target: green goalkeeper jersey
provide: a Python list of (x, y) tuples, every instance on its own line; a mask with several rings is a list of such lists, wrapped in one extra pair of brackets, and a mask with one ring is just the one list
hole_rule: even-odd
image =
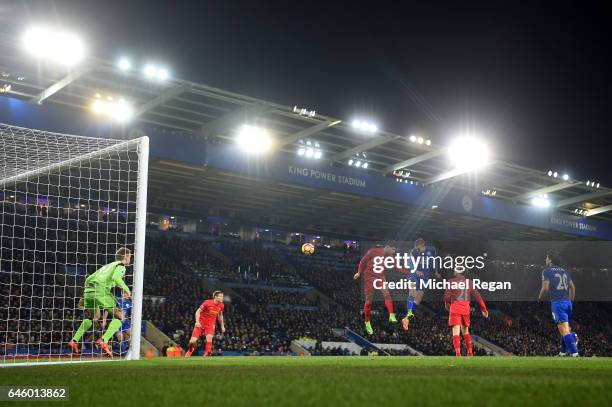
[(115, 261), (102, 267), (85, 279), (85, 289), (89, 288), (109, 290), (118, 285), (124, 292), (130, 293), (129, 287), (125, 283), (123, 279), (126, 269), (121, 261)]

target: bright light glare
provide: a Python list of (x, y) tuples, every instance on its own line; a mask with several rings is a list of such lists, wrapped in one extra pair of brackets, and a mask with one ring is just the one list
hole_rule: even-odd
[(369, 164), (366, 162), (364, 163), (363, 163), (362, 167), (363, 169), (367, 169)]
[(569, 180), (569, 176), (568, 174), (564, 174), (562, 178), (563, 178), (564, 181), (568, 181)]
[(85, 56), (85, 48), (82, 40), (72, 33), (43, 27), (33, 27), (28, 30), (24, 36), (24, 46), (27, 52), (36, 58), (48, 60), (55, 63), (67, 66), (73, 66), (82, 61)]
[(376, 124), (356, 119), (352, 121), (352, 127), (360, 131), (371, 133), (374, 133), (378, 132), (378, 128)]
[(461, 136), (453, 141), (448, 150), (448, 155), (452, 165), (455, 169), (466, 170), (475, 170), (488, 164), (490, 160), (490, 153), (487, 145), (481, 140), (477, 138), (468, 136)]
[(91, 106), (91, 110), (96, 114), (100, 115), (104, 115), (117, 121), (124, 122), (129, 120), (133, 115), (133, 107), (123, 99), (121, 99), (117, 102), (111, 102), (98, 99), (93, 102)]
[(546, 198), (538, 196), (534, 197), (533, 197), (531, 201), (532, 205), (541, 208), (549, 208), (550, 206), (550, 201)]
[(303, 148), (299, 148), (297, 152), (298, 156), (303, 156), (305, 153), (305, 149)]
[(162, 81), (167, 79), (169, 76), (169, 74), (167, 70), (163, 68), (159, 68), (157, 72), (157, 78)]
[(320, 159), (322, 156), (322, 152), (319, 150), (317, 150), (314, 155), (315, 160), (316, 159)]
[(144, 69), (144, 72), (145, 76), (151, 78), (155, 76), (157, 71), (157, 70), (154, 66), (150, 65), (146, 65)]
[(416, 143), (415, 142), (417, 141), (417, 137), (415, 135), (411, 135), (409, 138), (410, 142)]
[(131, 62), (126, 58), (122, 58), (118, 61), (117, 65), (121, 71), (128, 71), (131, 67)]
[(243, 125), (239, 131), (236, 140), (241, 149), (246, 153), (251, 154), (258, 154), (269, 150), (273, 144), (270, 136), (266, 130), (255, 126), (247, 125)]

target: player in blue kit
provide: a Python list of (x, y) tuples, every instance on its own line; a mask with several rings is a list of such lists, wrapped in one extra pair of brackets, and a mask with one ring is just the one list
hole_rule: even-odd
[(546, 267), (542, 272), (542, 284), (539, 296), (540, 300), (544, 299), (548, 291), (551, 303), (552, 315), (561, 336), (561, 348), (560, 355), (570, 355), (574, 357), (579, 356), (577, 345), (577, 336), (571, 332), (569, 321), (571, 317), (572, 307), (572, 302), (575, 297), (575, 286), (569, 274), (560, 265), (560, 256), (558, 251), (551, 250), (547, 253), (546, 262)]
[(125, 318), (119, 331), (117, 331), (116, 336), (119, 341), (119, 351), (120, 355), (124, 355), (127, 353), (126, 344), (129, 340), (131, 336), (131, 323), (132, 301), (131, 299), (124, 296), (117, 298), (117, 302), (119, 307), (123, 312)]
[(414, 312), (422, 300), (425, 288), (424, 284), (430, 279), (432, 270), (435, 274), (436, 278), (440, 277), (437, 270), (437, 252), (435, 246), (426, 245), (424, 238), (418, 238), (415, 242), (414, 247), (411, 252), (411, 256), (414, 273), (411, 274), (410, 281), (416, 284), (415, 289), (410, 289), (408, 294), (407, 305), (407, 315), (402, 320), (402, 326), (404, 330), (409, 330), (410, 319), (414, 317)]
[[(119, 356), (127, 355), (128, 351), (126, 344), (129, 340), (131, 336), (131, 323), (132, 301), (131, 299), (124, 295), (116, 298), (118, 307), (117, 308), (121, 310), (124, 316), (124, 319), (120, 328), (115, 334), (115, 336), (119, 343)], [(103, 321), (103, 328), (106, 324), (108, 314), (105, 310)]]

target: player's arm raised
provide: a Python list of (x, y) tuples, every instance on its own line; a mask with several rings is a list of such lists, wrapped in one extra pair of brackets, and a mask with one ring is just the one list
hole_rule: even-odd
[(221, 330), (222, 333), (226, 332), (225, 331), (224, 321), (223, 312), (219, 312), (218, 319), (220, 324)]
[(201, 327), (200, 320), (201, 309), (199, 306), (195, 313), (195, 327), (197, 328)]
[(574, 283), (572, 282), (574, 281), (570, 281), (569, 284), (569, 297), (572, 302), (574, 301), (575, 297), (576, 288)]

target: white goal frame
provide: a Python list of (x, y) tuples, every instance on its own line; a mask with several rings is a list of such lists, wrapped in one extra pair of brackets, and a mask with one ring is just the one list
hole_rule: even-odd
[[(117, 140), (116, 144), (76, 157), (19, 174), (14, 175), (4, 179), (0, 179), (0, 189), (6, 188), (7, 185), (15, 185), (35, 177), (59, 171), (87, 160), (95, 159), (114, 151), (124, 151), (128, 148), (137, 148), (138, 154), (138, 167), (136, 195), (136, 206), (134, 228), (135, 232), (133, 260), (132, 307), (131, 321), (132, 325), (132, 332), (129, 352), (125, 358), (87, 359), (74, 358), (65, 360), (32, 362), (0, 363), (0, 367), (19, 366), (31, 366), (62, 363), (86, 363), (125, 360), (138, 360), (140, 356), (142, 321), (143, 288), (144, 272), (147, 207), (148, 165), (149, 159), (149, 137), (144, 136), (126, 141)], [(2, 125), (15, 129), (59, 135), (59, 133), (55, 133), (7, 125)], [(92, 138), (73, 135), (61, 134), (65, 136), (87, 139)]]

